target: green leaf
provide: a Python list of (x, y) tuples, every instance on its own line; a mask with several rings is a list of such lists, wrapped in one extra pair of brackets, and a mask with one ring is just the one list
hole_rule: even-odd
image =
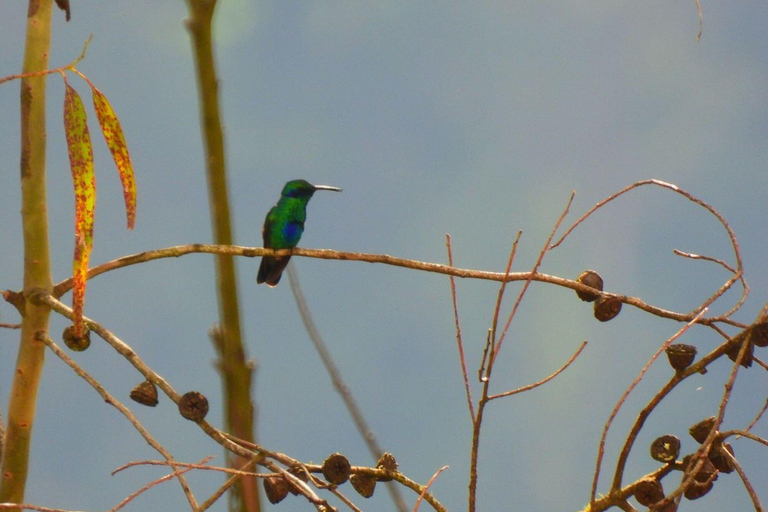
[(93, 94), (93, 104), (107, 145), (112, 155), (119, 173), (122, 184), (127, 216), (127, 229), (133, 229), (135, 221), (137, 192), (131, 160), (120, 122), (111, 105), (104, 94), (90, 83)]
[(64, 126), (75, 192), (75, 245), (73, 263), (73, 305), (75, 333), (79, 337), (83, 335), (83, 311), (89, 259), (93, 241), (93, 231), (96, 191), (92, 145), (87, 123), (87, 116), (80, 96), (67, 82), (65, 76), (64, 80), (66, 88), (64, 104)]

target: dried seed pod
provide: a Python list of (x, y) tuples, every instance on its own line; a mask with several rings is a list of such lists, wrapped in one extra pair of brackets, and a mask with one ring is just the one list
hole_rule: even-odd
[(365, 498), (369, 498), (373, 496), (377, 479), (373, 476), (364, 474), (354, 474), (350, 477), (350, 481), (353, 487), (359, 494)]
[(653, 478), (644, 478), (637, 483), (634, 496), (640, 505), (646, 506), (650, 506), (660, 501), (664, 498), (664, 492), (661, 483), (657, 480)]
[(145, 380), (134, 388), (130, 393), (130, 398), (136, 402), (148, 406), (153, 407), (158, 404), (158, 394), (156, 385), (152, 382), (148, 380)]
[(754, 345), (758, 347), (764, 347), (768, 346), (768, 320), (757, 324), (754, 324), (751, 328), (751, 340)]
[(78, 337), (75, 333), (74, 325), (65, 328), (62, 337), (64, 342), (67, 347), (74, 351), (79, 352), (86, 350), (90, 345), (90, 329), (85, 329), (82, 336)]
[(718, 471), (709, 459), (705, 458), (699, 469), (694, 476), (695, 481), (701, 483), (705, 483), (716, 480)]
[(655, 460), (666, 463), (674, 462), (679, 454), (681, 443), (679, 438), (673, 435), (663, 435), (652, 442), (650, 449), (651, 457)]
[(684, 492), (685, 498), (689, 500), (695, 500), (703, 496), (709, 492), (713, 487), (713, 482), (709, 482), (708, 484), (703, 484), (695, 482), (688, 486)]
[(337, 453), (331, 455), (323, 462), (322, 471), (325, 478), (330, 484), (339, 485), (344, 483), (349, 479), (351, 472), (351, 466), (347, 458), (341, 454)]
[(734, 451), (732, 447), (729, 443), (714, 443), (709, 454), (709, 459), (717, 470), (723, 473), (729, 474), (736, 468), (731, 458), (725, 452), (727, 451), (732, 456), (734, 455)]
[[(295, 476), (300, 480), (306, 483), (308, 481), (308, 477), (302, 465), (297, 464), (288, 468), (288, 472)], [(294, 495), (300, 495), (299, 491), (296, 489), (295, 485), (289, 485), (289, 491)]]
[(730, 347), (726, 353), (729, 359), (734, 362), (736, 361), (740, 352), (743, 343), (748, 342), (749, 344), (744, 354), (740, 363), (743, 367), (747, 368), (751, 367), (753, 360), (754, 344), (748, 341), (747, 337), (744, 334), (749, 331), (743, 331), (739, 336), (735, 337), (731, 340)]
[(672, 344), (667, 347), (666, 352), (671, 366), (677, 371), (683, 371), (692, 363), (695, 358), (697, 350), (695, 346), (683, 344)]
[(290, 486), (282, 476), (271, 476), (263, 479), (263, 486), (268, 500), (273, 504), (277, 504), (285, 498), (289, 492)]
[(602, 292), (603, 288), (603, 281), (600, 275), (596, 272), (592, 270), (586, 270), (578, 276), (577, 281), (598, 291), (595, 292), (576, 291), (577, 296), (583, 301), (592, 302), (599, 298), (600, 294), (597, 292)]
[(594, 302), (594, 315), (596, 319), (602, 322), (608, 321), (616, 317), (619, 313), (621, 311), (622, 305), (621, 301), (616, 297), (606, 296), (602, 296)]
[[(383, 469), (389, 471), (396, 472), (398, 469), (398, 464), (394, 456), (391, 453), (385, 452), (379, 459), (377, 463), (377, 468)], [(382, 481), (390, 481), (393, 479), (390, 477), (383, 477), (379, 479)]]
[(209, 409), (207, 398), (201, 393), (196, 391), (192, 391), (184, 394), (181, 398), (178, 405), (180, 414), (186, 419), (193, 421), (199, 421), (205, 418)]
[(716, 418), (712, 416), (705, 419), (690, 427), (689, 430), (690, 435), (700, 444), (704, 442), (709, 435), (714, 426), (716, 422)]

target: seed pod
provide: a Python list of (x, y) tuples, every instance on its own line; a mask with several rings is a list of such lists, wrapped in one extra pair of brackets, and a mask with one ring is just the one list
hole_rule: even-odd
[[(398, 469), (398, 464), (394, 456), (390, 453), (386, 452), (380, 458), (377, 463), (377, 468), (383, 469), (389, 471), (396, 472)], [(382, 481), (390, 481), (393, 479), (390, 477), (383, 477), (379, 479)]]
[(130, 398), (140, 404), (152, 407), (156, 406), (158, 403), (158, 397), (157, 388), (155, 384), (149, 380), (145, 380), (134, 388), (130, 393)]
[(764, 347), (768, 346), (768, 320), (760, 323), (756, 324), (751, 327), (751, 334), (752, 332), (751, 340), (754, 345), (758, 347)]
[(666, 352), (671, 366), (677, 371), (683, 371), (692, 363), (695, 358), (697, 350), (695, 346), (683, 344), (672, 344), (667, 347)]
[(186, 419), (197, 422), (205, 418), (209, 409), (207, 398), (200, 392), (192, 391), (184, 394), (181, 398), (178, 405), (180, 414)]
[(351, 472), (351, 466), (347, 458), (341, 454), (336, 453), (329, 456), (324, 462), (322, 468), (323, 475), (328, 482), (335, 485), (339, 485), (344, 483), (349, 479)]
[(684, 492), (685, 498), (689, 500), (695, 500), (703, 496), (709, 492), (713, 487), (713, 482), (709, 482), (708, 484), (704, 484), (693, 482), (688, 486)]
[(64, 342), (67, 347), (74, 351), (79, 352), (86, 350), (90, 345), (90, 333), (89, 329), (84, 329), (83, 335), (80, 337), (76, 336), (73, 324), (72, 326), (65, 327), (62, 337)]
[(690, 427), (689, 430), (690, 435), (700, 444), (704, 442), (709, 435), (711, 431), (714, 427), (716, 420), (715, 416), (712, 416), (705, 419)]
[(717, 479), (717, 470), (710, 460), (706, 458), (701, 465), (701, 466), (694, 476), (695, 481), (701, 483), (706, 483)]
[(577, 295), (582, 301), (591, 302), (596, 300), (601, 294), (597, 292), (602, 292), (603, 288), (603, 281), (600, 275), (596, 272), (592, 270), (586, 270), (578, 276), (577, 281), (598, 291), (596, 292), (575, 291)]
[(271, 476), (263, 479), (263, 486), (268, 499), (272, 504), (276, 504), (283, 500), (288, 494), (290, 486), (282, 476)]
[(634, 496), (640, 505), (647, 506), (651, 506), (664, 498), (664, 492), (661, 483), (657, 480), (653, 478), (644, 478), (637, 483)]
[[(297, 464), (288, 468), (288, 472), (295, 476), (300, 480), (306, 483), (308, 481), (308, 477), (302, 465)], [(296, 489), (295, 485), (289, 485), (289, 491), (294, 495), (300, 495), (299, 491)]]
[(350, 481), (353, 487), (359, 494), (365, 498), (369, 498), (373, 496), (376, 483), (376, 479), (373, 475), (359, 474), (354, 474), (350, 477)]
[(616, 297), (602, 296), (594, 302), (594, 315), (596, 319), (602, 322), (608, 321), (616, 317), (619, 313), (621, 311), (622, 305), (621, 301)]
[(725, 443), (716, 442), (713, 445), (708, 456), (710, 461), (717, 470), (728, 475), (736, 468), (731, 458), (725, 453), (726, 451), (732, 456), (734, 455), (734, 451), (732, 447), (729, 443)]
[(652, 442), (650, 449), (651, 457), (655, 460), (666, 463), (674, 462), (679, 454), (681, 443), (679, 438), (673, 435), (663, 435)]
[(754, 345), (744, 334), (749, 331), (745, 331), (732, 339), (728, 350), (726, 353), (729, 359), (734, 362), (736, 361), (741, 350), (743, 343), (748, 342), (749, 344), (741, 360), (740, 365), (746, 368), (751, 367), (753, 360)]

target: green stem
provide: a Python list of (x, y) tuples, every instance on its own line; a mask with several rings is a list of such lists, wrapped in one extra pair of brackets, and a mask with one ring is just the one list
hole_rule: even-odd
[[(52, 288), (50, 265), (45, 177), (46, 139), (45, 94), (46, 76), (42, 75), (21, 79), (21, 191), (24, 256), (24, 294), (35, 288), (41, 288), (50, 292)], [(49, 309), (45, 306), (36, 306), (27, 302), (22, 320), (20, 344), (9, 401), (6, 434), (0, 467), (0, 502), (22, 503), (29, 466), (29, 455), (37, 392), (44, 362), (45, 345), (35, 339), (35, 332), (48, 330)], [(29, 0), (23, 73), (38, 72), (47, 69), (51, 35), (50, 26), (53, 0)]]
[[(233, 239), (227, 185), (223, 134), (221, 125), (218, 92), (218, 80), (216, 75), (212, 37), (212, 22), (216, 4), (216, 0), (187, 0), (190, 15), (187, 25), (192, 38), (200, 102), (203, 141), (204, 145), (210, 209), (215, 244), (233, 244)], [(213, 330), (211, 337), (219, 356), (219, 371), (222, 378), (225, 409), (225, 427), (227, 431), (242, 439), (254, 442), (254, 410), (251, 396), (252, 368), (247, 362), (242, 340), (234, 262), (232, 255), (218, 254), (216, 258), (217, 289), (219, 312), (219, 327)], [(258, 487), (255, 479), (246, 477), (230, 493), (230, 510), (256, 512), (260, 510)], [(230, 460), (231, 467), (241, 467), (248, 460)]]

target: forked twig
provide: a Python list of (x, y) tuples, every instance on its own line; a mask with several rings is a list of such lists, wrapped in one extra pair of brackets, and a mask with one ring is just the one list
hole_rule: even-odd
[(549, 250), (551, 241), (568, 213), (575, 197), (575, 191), (571, 193), (565, 208), (557, 220), (542, 250), (541, 251), (535, 264), (524, 284), (507, 319), (506, 323), (501, 335), (498, 340), (494, 353), (491, 360), (495, 360), (500, 350), (508, 329), (524, 296), (531, 282), (538, 273), (538, 269), (542, 262), (544, 257)]
[[(454, 321), (456, 333), (456, 337), (460, 363), (463, 377), (468, 407), (471, 420), (474, 424), (475, 418), (475, 413), (468, 376), (468, 374), (462, 339), (458, 309), (456, 288), (454, 275), (449, 277), (453, 309)], [(446, 244), (449, 264), (452, 268), (454, 266), (450, 234), (446, 234)]]

